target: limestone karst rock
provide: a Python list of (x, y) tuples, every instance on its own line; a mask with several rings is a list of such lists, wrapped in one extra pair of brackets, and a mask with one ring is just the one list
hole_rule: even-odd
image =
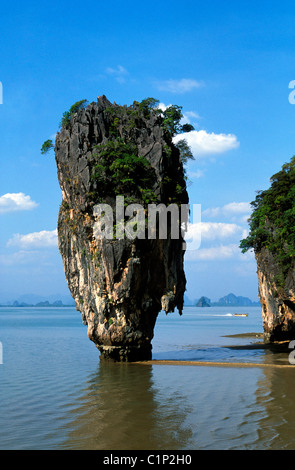
[(241, 243), (242, 252), (246, 252), (249, 248), (253, 249), (256, 257), (259, 286), (259, 296), (262, 307), (262, 315), (265, 340), (269, 342), (282, 341), (289, 341), (295, 339), (295, 228), (295, 156), (290, 162), (283, 165), (281, 170), (270, 178), (271, 186), (263, 191), (258, 191), (255, 199), (252, 203), (253, 210), (249, 220), (250, 230), (249, 235)]
[(281, 270), (272, 253), (267, 248), (262, 248), (256, 255), (258, 280), (259, 284), (259, 296), (262, 308), (262, 314), (264, 334), (265, 341), (269, 342), (289, 340), (295, 339), (295, 267), (290, 268), (284, 282), (284, 288), (279, 284), (278, 280)]
[[(173, 145), (171, 137), (164, 127), (162, 117), (154, 110), (136, 103), (129, 107), (111, 104), (104, 95), (94, 102), (72, 114), (56, 136), (55, 153), (59, 181), (62, 192), (62, 200), (58, 222), (58, 235), (59, 247), (69, 288), (88, 331), (88, 335), (98, 348), (102, 360), (125, 361), (147, 360), (151, 358), (153, 332), (158, 313), (163, 309), (168, 313), (177, 308), (181, 314), (186, 281), (183, 266), (184, 249), (182, 234), (179, 226), (179, 238), (173, 238), (169, 222), (166, 239), (144, 237), (102, 238), (95, 236), (96, 217), (94, 207), (103, 203), (115, 210), (118, 197), (123, 195), (125, 204), (135, 203), (147, 206), (148, 203), (186, 205), (188, 201), (185, 176), (178, 149)], [(133, 220), (130, 214), (124, 218), (126, 223)]]

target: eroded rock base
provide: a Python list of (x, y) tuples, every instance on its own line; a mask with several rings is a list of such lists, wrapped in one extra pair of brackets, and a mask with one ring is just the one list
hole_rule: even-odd
[(294, 269), (291, 269), (282, 287), (278, 282), (280, 271), (279, 266), (270, 251), (264, 248), (258, 253), (256, 253), (257, 269), (259, 285), (259, 297), (262, 308), (262, 315), (264, 334), (264, 340), (266, 343), (280, 341), (290, 341), (295, 339), (295, 287)]
[(100, 353), (100, 362), (134, 362), (150, 360), (152, 359), (152, 347), (149, 343), (144, 346), (138, 347), (125, 347), (103, 346), (98, 346)]

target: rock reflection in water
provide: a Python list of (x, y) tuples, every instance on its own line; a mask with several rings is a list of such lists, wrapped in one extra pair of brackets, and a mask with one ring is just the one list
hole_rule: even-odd
[(190, 411), (183, 398), (174, 389), (173, 398), (168, 391), (158, 390), (154, 382), (152, 366), (142, 366), (134, 364), (100, 364), (97, 372), (88, 383), (80, 408), (75, 410), (74, 421), (70, 422), (68, 438), (62, 447), (74, 449), (111, 450), (180, 449), (185, 447), (190, 441), (192, 434), (190, 427), (185, 427), (186, 414)]
[(295, 450), (295, 413), (294, 400), (295, 378), (295, 365), (293, 370), (289, 368), (282, 368), (264, 369), (263, 377), (259, 380), (256, 394), (257, 400), (256, 402), (259, 407), (263, 407), (263, 414), (259, 420), (257, 432), (258, 436), (257, 441), (255, 444), (255, 449), (264, 449), (277, 450), (281, 449), (288, 450)]
[(89, 381), (80, 401), (80, 407), (72, 409), (72, 416), (65, 430), (66, 439), (60, 448), (104, 450), (159, 450), (164, 449), (244, 450), (295, 449), (295, 417), (294, 398), (295, 376), (292, 368), (271, 367), (268, 361), (267, 367), (232, 367), (154, 366), (134, 364), (100, 364), (97, 372)]

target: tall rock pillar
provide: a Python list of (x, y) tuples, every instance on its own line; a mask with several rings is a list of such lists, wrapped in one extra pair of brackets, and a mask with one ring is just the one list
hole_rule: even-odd
[[(125, 204), (140, 204), (146, 209), (148, 204), (164, 204), (166, 208), (172, 202), (177, 208), (188, 203), (185, 177), (178, 149), (173, 144), (163, 125), (163, 121), (159, 113), (135, 103), (130, 107), (113, 105), (102, 95), (97, 101), (71, 115), (56, 137), (55, 152), (58, 176), (63, 197), (58, 220), (58, 241), (69, 288), (88, 331), (88, 335), (100, 351), (102, 360), (123, 361), (147, 360), (151, 358), (151, 342), (158, 313), (163, 309), (168, 313), (177, 308), (181, 314), (186, 281), (183, 266), (184, 249), (181, 229), (178, 238), (173, 235), (168, 217), (166, 238), (148, 237), (145, 229), (145, 237), (122, 237), (117, 240), (118, 222), (114, 222), (113, 238), (100, 238), (95, 235), (96, 225), (99, 221), (95, 211), (96, 205), (107, 204), (116, 213), (118, 196), (124, 197)], [(125, 224), (134, 221), (134, 214), (123, 215)]]

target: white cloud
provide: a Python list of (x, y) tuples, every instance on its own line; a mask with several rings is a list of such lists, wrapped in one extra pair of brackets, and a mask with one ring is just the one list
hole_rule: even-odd
[(195, 119), (199, 119), (200, 117), (196, 112), (190, 111), (186, 111), (188, 112), (183, 113), (186, 120), (186, 122), (190, 123), (190, 119), (192, 118)]
[(193, 130), (193, 131), (186, 133), (176, 135), (173, 139), (174, 143), (177, 143), (180, 139), (185, 139), (190, 147), (195, 158), (206, 157), (210, 155), (214, 155), (224, 153), (230, 150), (235, 149), (239, 147), (239, 142), (237, 138), (234, 134), (228, 134), (220, 133), (222, 134), (209, 133), (204, 130)]
[(128, 75), (128, 72), (123, 66), (119, 65), (118, 64), (117, 68), (113, 68), (109, 67), (105, 70), (108, 75), (112, 75), (119, 83), (124, 83), (125, 81), (126, 76)]
[(161, 111), (165, 111), (169, 106), (172, 106), (170, 105), (166, 106), (164, 103), (160, 102), (159, 104), (158, 102), (157, 108), (163, 110)]
[(220, 260), (232, 258), (235, 255), (237, 255), (239, 249), (238, 245), (234, 244), (226, 245), (215, 246), (187, 252), (187, 259), (196, 260)]
[(38, 205), (36, 202), (32, 201), (30, 196), (21, 192), (19, 193), (7, 193), (1, 196), (0, 197), (0, 214), (5, 213), (17, 211), (28, 210), (35, 209)]
[(233, 244), (215, 246), (188, 251), (184, 254), (187, 261), (197, 261), (195, 260), (204, 261), (217, 261), (228, 260), (232, 259), (240, 262), (243, 261), (254, 261), (254, 256), (253, 252), (249, 252), (245, 254), (242, 254), (238, 244), (232, 243)]
[(233, 223), (211, 222), (195, 222), (197, 223), (188, 224), (188, 229), (185, 235), (185, 239), (187, 243), (186, 260), (191, 261), (209, 261), (214, 260), (218, 261), (225, 260), (229, 260), (241, 262), (254, 260), (253, 253), (249, 252), (243, 255), (240, 248), (240, 240), (244, 238), (248, 235), (247, 229), (239, 224)]
[(203, 211), (203, 215), (210, 217), (231, 216), (238, 216), (244, 214), (242, 218), (243, 221), (246, 222), (251, 212), (251, 207), (250, 203), (246, 202), (232, 202), (220, 207), (210, 208)]
[[(238, 148), (240, 144), (237, 138), (234, 134), (225, 134), (223, 133), (217, 134), (213, 132), (209, 133), (204, 130), (194, 130), (189, 132), (178, 134), (173, 137), (173, 141), (175, 144), (181, 140), (185, 139), (190, 147), (195, 158), (200, 158), (223, 153)], [(200, 119), (200, 117), (195, 111), (187, 111), (183, 113), (183, 117), (181, 120), (181, 124), (190, 124), (192, 119)], [(171, 104), (167, 106), (162, 102), (156, 106), (164, 112)], [(195, 127), (199, 125), (194, 123)]]
[(191, 236), (201, 230), (201, 236), (202, 240), (209, 240), (222, 239), (226, 238), (231, 237), (239, 233), (243, 233), (243, 228), (237, 224), (227, 223), (202, 222), (192, 224), (188, 226), (188, 237), (191, 233)]
[(212, 242), (228, 240), (227, 241), (235, 244), (231, 246), (237, 246), (246, 233), (246, 231), (242, 226), (232, 223), (199, 222), (188, 224), (188, 228), (185, 234), (186, 250), (194, 252), (198, 251), (201, 253), (192, 256), (199, 260), (202, 257), (216, 256), (216, 252), (220, 256), (224, 257), (229, 251), (228, 245), (226, 248), (212, 247)]
[(198, 179), (204, 176), (204, 171), (199, 169), (195, 170), (197, 171), (188, 171), (188, 177), (190, 178), (194, 178)]
[(196, 112), (190, 111), (186, 111), (188, 112), (183, 112), (183, 117), (180, 122), (180, 124), (191, 124), (195, 127), (193, 128), (199, 127), (198, 123), (196, 121), (197, 119), (201, 119), (201, 117)]
[(7, 246), (16, 246), (22, 249), (40, 248), (57, 246), (58, 242), (57, 237), (57, 230), (47, 231), (43, 231), (30, 233), (25, 235), (18, 234), (14, 234), (14, 236), (7, 242)]
[(223, 208), (223, 210), (230, 213), (235, 214), (247, 213), (251, 211), (251, 207), (250, 203), (245, 202), (241, 202), (237, 203), (238, 202), (227, 203)]
[(188, 79), (184, 78), (183, 79), (175, 80), (172, 79), (164, 81), (157, 81), (156, 84), (157, 88), (162, 91), (167, 91), (176, 94), (182, 94), (190, 91), (195, 88), (199, 88), (205, 85), (204, 84), (203, 82), (192, 79)]

